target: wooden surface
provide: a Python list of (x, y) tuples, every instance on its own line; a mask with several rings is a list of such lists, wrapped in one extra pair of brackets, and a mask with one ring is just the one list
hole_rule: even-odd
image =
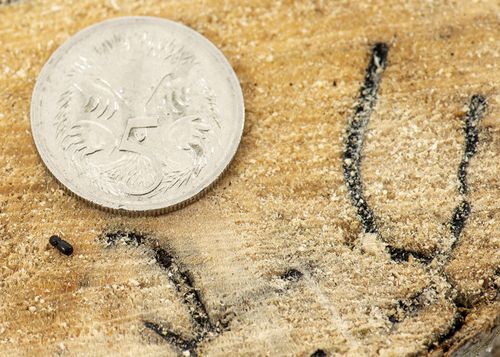
[[(44, 1), (19, 1), (0, 7), (0, 171), (0, 356), (165, 356), (183, 354), (214, 356), (235, 355), (303, 356), (344, 355), (485, 355), (499, 353), (500, 174), (499, 69), (500, 31), (497, 1), (247, 1)], [(66, 193), (45, 170), (32, 143), (29, 121), (30, 97), (38, 72), (53, 51), (78, 30), (107, 18), (125, 15), (154, 15), (181, 22), (204, 34), (225, 53), (240, 78), (246, 101), (246, 126), (240, 149), (227, 174), (205, 197), (180, 211), (158, 217), (132, 218), (101, 212)], [(347, 135), (360, 114), (369, 113), (360, 143), (363, 151), (359, 163), (361, 201), (352, 198), (354, 186), (346, 184), (352, 164), (346, 161)], [(356, 109), (372, 99), (360, 92), (375, 43), (385, 43), (388, 49), (385, 70), (377, 61), (374, 75), (379, 76), (371, 113)], [(478, 138), (473, 155), (467, 155), (467, 116), (476, 113), (470, 103), (474, 95), (485, 98), (484, 109), (469, 128)], [(66, 257), (47, 245), (51, 234), (59, 234), (74, 245), (74, 256)], [(459, 167), (466, 160), (467, 191), (460, 192)], [(359, 214), (366, 205), (373, 213), (375, 230)]]

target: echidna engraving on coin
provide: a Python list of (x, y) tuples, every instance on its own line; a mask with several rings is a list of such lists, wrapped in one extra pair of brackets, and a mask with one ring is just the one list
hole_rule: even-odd
[(155, 18), (133, 17), (104, 22), (83, 31), (72, 38), (56, 52), (43, 69), (34, 92), (32, 104), (32, 124), (34, 138), (43, 159), (54, 175), (75, 193), (101, 206), (136, 211), (159, 210), (177, 205), (200, 193), (220, 175), (232, 158), (239, 142), (243, 125), (243, 104), (241, 90), (232, 69), (217, 49), (201, 36), (181, 25)]

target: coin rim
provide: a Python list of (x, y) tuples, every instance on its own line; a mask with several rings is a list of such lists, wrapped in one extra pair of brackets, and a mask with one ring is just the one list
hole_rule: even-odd
[[(240, 145), (245, 123), (245, 108), (243, 94), (239, 80), (231, 65), (220, 49), (203, 35), (183, 24), (163, 18), (150, 16), (126, 16), (105, 20), (82, 29), (68, 39), (53, 52), (43, 66), (37, 78), (32, 94), (30, 106), (30, 120), (32, 136), (38, 154), (47, 170), (65, 190), (74, 196), (88, 203), (92, 206), (110, 212), (123, 213), (134, 216), (163, 214), (182, 208), (198, 199), (217, 183), (229, 167)], [(64, 173), (64, 169), (57, 166), (50, 157), (53, 156), (47, 148), (41, 130), (37, 135), (33, 129), (36, 115), (40, 116), (40, 106), (36, 104), (36, 99), (41, 97), (39, 91), (53, 67), (51, 63), (61, 59), (68, 49), (72, 47), (73, 43), (84, 38), (88, 34), (92, 33), (104, 26), (127, 22), (140, 23), (155, 23), (159, 25), (173, 26), (185, 31), (206, 45), (207, 51), (213, 55), (215, 59), (226, 71), (227, 78), (234, 95), (234, 112), (238, 115), (237, 119), (239, 123), (236, 127), (230, 150), (227, 150), (223, 164), (217, 166), (215, 172), (207, 178), (203, 184), (191, 194), (184, 194), (172, 204), (163, 207), (160, 201), (158, 204), (149, 206), (143, 204), (144, 208), (136, 207), (128, 208), (119, 203), (114, 203), (107, 200), (103, 203), (97, 199), (88, 197), (82, 190), (76, 189), (72, 182)]]

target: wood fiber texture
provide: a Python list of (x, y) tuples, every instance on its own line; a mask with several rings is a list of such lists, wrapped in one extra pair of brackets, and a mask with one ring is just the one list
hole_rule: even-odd
[[(484, 355), (499, 353), (500, 298), (500, 120), (500, 36), (499, 7), (497, 1), (236, 1), (131, 1), (0, 1), (0, 253), (0, 356), (159, 356), (192, 355), (217, 356), (341, 356)], [(240, 79), (245, 98), (246, 124), (240, 148), (226, 175), (200, 200), (174, 213), (155, 217), (133, 218), (99, 211), (67, 193), (45, 169), (32, 142), (29, 120), (30, 97), (38, 74), (52, 52), (76, 32), (101, 20), (124, 15), (152, 15), (182, 22), (206, 36), (225, 53)], [(74, 254), (68, 258), (51, 247), (47, 239), (56, 233), (74, 245)], [(352, 137), (362, 150), (354, 163), (345, 151), (350, 126), (364, 124)], [(360, 93), (371, 63), (376, 85), (375, 91)], [(357, 214), (365, 207), (373, 214), (374, 230)], [(467, 190), (461, 191), (458, 172), (465, 159)], [(467, 156), (468, 140), (477, 133), (474, 154)], [(360, 198), (350, 189), (356, 186), (356, 172), (361, 173)], [(387, 51), (384, 63), (378, 49)], [(373, 109), (363, 105), (373, 99)]]

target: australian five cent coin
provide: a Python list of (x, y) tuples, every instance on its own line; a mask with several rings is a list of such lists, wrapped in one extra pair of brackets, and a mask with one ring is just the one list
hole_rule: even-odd
[(214, 183), (227, 167), (237, 150), (244, 126), (244, 106), (242, 93), (237, 77), (225, 57), (209, 40), (186, 26), (163, 19), (148, 17), (124, 17), (103, 22), (82, 30), (57, 49), (42, 69), (33, 92), (31, 107), (31, 127), (35, 143), (43, 162), (60, 183), (76, 195), (95, 205), (111, 210), (119, 210), (137, 213), (160, 213), (178, 208), (196, 198)]

